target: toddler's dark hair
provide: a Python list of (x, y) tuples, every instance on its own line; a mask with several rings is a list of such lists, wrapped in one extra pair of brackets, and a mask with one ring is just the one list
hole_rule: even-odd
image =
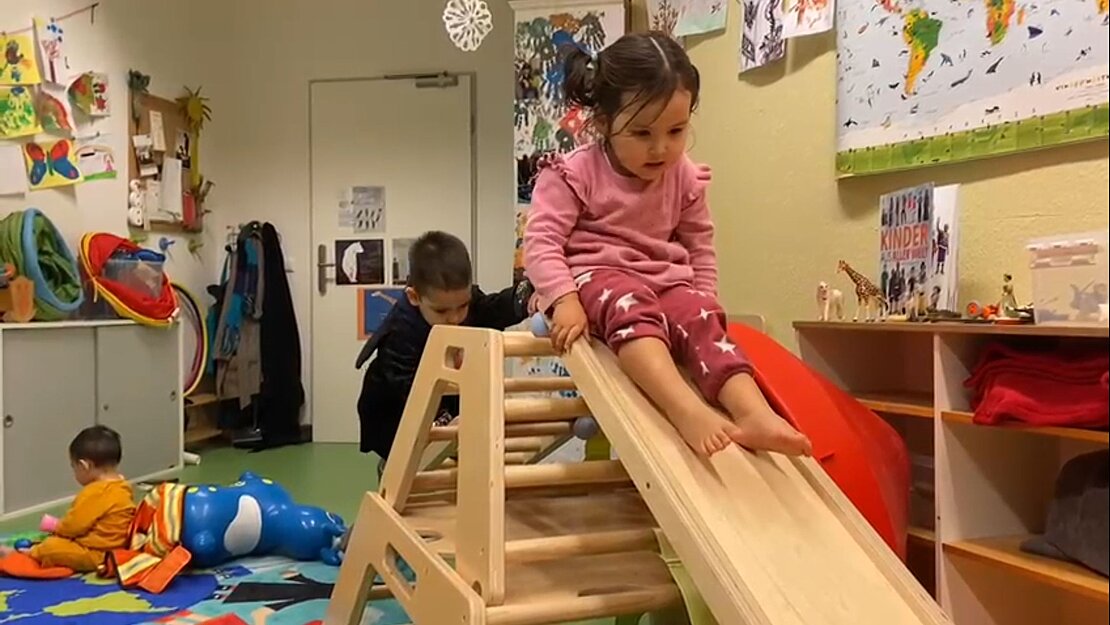
[(440, 231), (429, 231), (420, 236), (413, 244), (409, 252), (410, 273), (408, 285), (421, 294), (430, 290), (453, 291), (470, 288), (472, 284), (472, 265), (466, 246), (460, 239), (448, 233)]
[(70, 458), (74, 462), (84, 460), (99, 468), (119, 466), (122, 456), (122, 450), (121, 439), (118, 433), (112, 429), (101, 425), (97, 425), (83, 429), (71, 442), (68, 449)]
[[(627, 34), (598, 53), (595, 59), (582, 48), (576, 46), (569, 50), (565, 59), (565, 97), (570, 103), (579, 105), (591, 111), (595, 118), (601, 117), (610, 125), (626, 107), (636, 115), (647, 105), (670, 97), (677, 89), (685, 89), (691, 93), (691, 111), (697, 107), (700, 85), (699, 73), (680, 44), (666, 33), (654, 32)], [(621, 102), (627, 93), (631, 96), (627, 102)], [(610, 127), (606, 132), (610, 134), (615, 131)]]

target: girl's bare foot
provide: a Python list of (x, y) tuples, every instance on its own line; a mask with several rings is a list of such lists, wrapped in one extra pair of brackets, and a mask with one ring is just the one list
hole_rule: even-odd
[(794, 429), (791, 425), (769, 408), (761, 407), (734, 417), (736, 427), (731, 440), (749, 449), (773, 451), (789, 455), (812, 455), (812, 445), (808, 437)]
[(703, 405), (697, 409), (668, 417), (688, 446), (701, 456), (708, 457), (722, 450), (731, 444), (736, 437), (741, 435), (738, 428), (734, 424), (723, 418), (714, 411)]

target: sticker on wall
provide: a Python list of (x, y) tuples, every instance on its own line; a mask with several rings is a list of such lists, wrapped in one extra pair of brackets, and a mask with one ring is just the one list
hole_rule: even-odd
[(102, 73), (94, 72), (85, 72), (76, 78), (69, 86), (68, 90), (70, 101), (78, 110), (91, 117), (104, 117), (110, 114), (108, 94), (108, 76)]
[(69, 139), (60, 139), (50, 143), (29, 142), (23, 146), (24, 157), (28, 180), (31, 190), (43, 189), (75, 184), (84, 179), (75, 161), (73, 141)]
[(380, 239), (362, 239), (358, 240), (335, 240), (336, 285), (385, 285), (384, 246), (384, 241)]
[(456, 47), (467, 52), (472, 52), (478, 49), (484, 39), (492, 29), (492, 16), (487, 4), (484, 0), (448, 0), (444, 9), (442, 18), (449, 37)]
[(392, 284), (399, 286), (407, 286), (410, 273), (410, 251), (416, 240), (412, 238), (394, 238), (391, 246), (392, 264), (391, 268)]
[(78, 166), (86, 181), (117, 178), (117, 170), (113, 151), (110, 146), (99, 143), (79, 144), (77, 151)]
[(41, 83), (41, 78), (36, 59), (36, 53), (30, 33), (10, 34), (0, 34), (0, 47), (5, 55), (0, 61), (0, 84), (9, 85), (28, 85)]
[(36, 134), (42, 131), (32, 95), (28, 88), (21, 86), (0, 87), (0, 137), (11, 138)]
[(359, 290), (357, 294), (358, 322), (358, 340), (365, 340), (371, 338), (380, 329), (382, 324), (394, 306), (404, 295), (403, 289), (378, 288), (367, 288)]
[(65, 87), (49, 84), (43, 84), (38, 90), (36, 98), (36, 109), (43, 129), (48, 132), (63, 133), (72, 133), (75, 127), (72, 113)]
[(69, 77), (69, 67), (68, 60), (63, 47), (63, 30), (60, 24), (52, 18), (48, 23), (40, 17), (34, 17), (34, 30), (38, 44), (40, 56), (42, 63), (41, 72), (43, 82), (64, 85)]

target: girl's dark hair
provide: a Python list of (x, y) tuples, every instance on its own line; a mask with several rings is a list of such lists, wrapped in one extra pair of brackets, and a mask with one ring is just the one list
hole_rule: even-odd
[[(564, 95), (569, 102), (590, 110), (595, 119), (602, 117), (610, 124), (626, 107), (636, 114), (650, 103), (670, 98), (677, 89), (685, 89), (691, 93), (691, 110), (697, 107), (700, 84), (699, 73), (680, 44), (666, 33), (654, 32), (627, 34), (597, 54), (595, 58), (583, 48), (576, 46), (569, 50), (565, 59)], [(627, 93), (630, 97), (627, 102), (622, 102)]]

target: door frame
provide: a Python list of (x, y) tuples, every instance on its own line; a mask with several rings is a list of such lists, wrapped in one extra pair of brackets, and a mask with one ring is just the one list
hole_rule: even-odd
[[(308, 199), (307, 212), (309, 237), (305, 255), (310, 260), (309, 283), (308, 330), (307, 348), (312, 350), (314, 339), (314, 324), (319, 275), (317, 266), (313, 200), (314, 196), (313, 131), (313, 88), (318, 85), (333, 83), (392, 81), (412, 81), (417, 89), (420, 81), (434, 81), (466, 78), (468, 86), (469, 114), (469, 127), (468, 132), (470, 156), (470, 237), (469, 245), (472, 267), (477, 268), (479, 256), (478, 241), (478, 172), (477, 115), (477, 71), (454, 72), (443, 70), (441, 71), (398, 74), (385, 74), (368, 76), (309, 79), (306, 92), (307, 102), (307, 121)], [(314, 422), (313, 405), (315, 390), (316, 371), (309, 356), (308, 384), (309, 392), (305, 408), (309, 427)], [(428, 88), (441, 88), (430, 84)]]

